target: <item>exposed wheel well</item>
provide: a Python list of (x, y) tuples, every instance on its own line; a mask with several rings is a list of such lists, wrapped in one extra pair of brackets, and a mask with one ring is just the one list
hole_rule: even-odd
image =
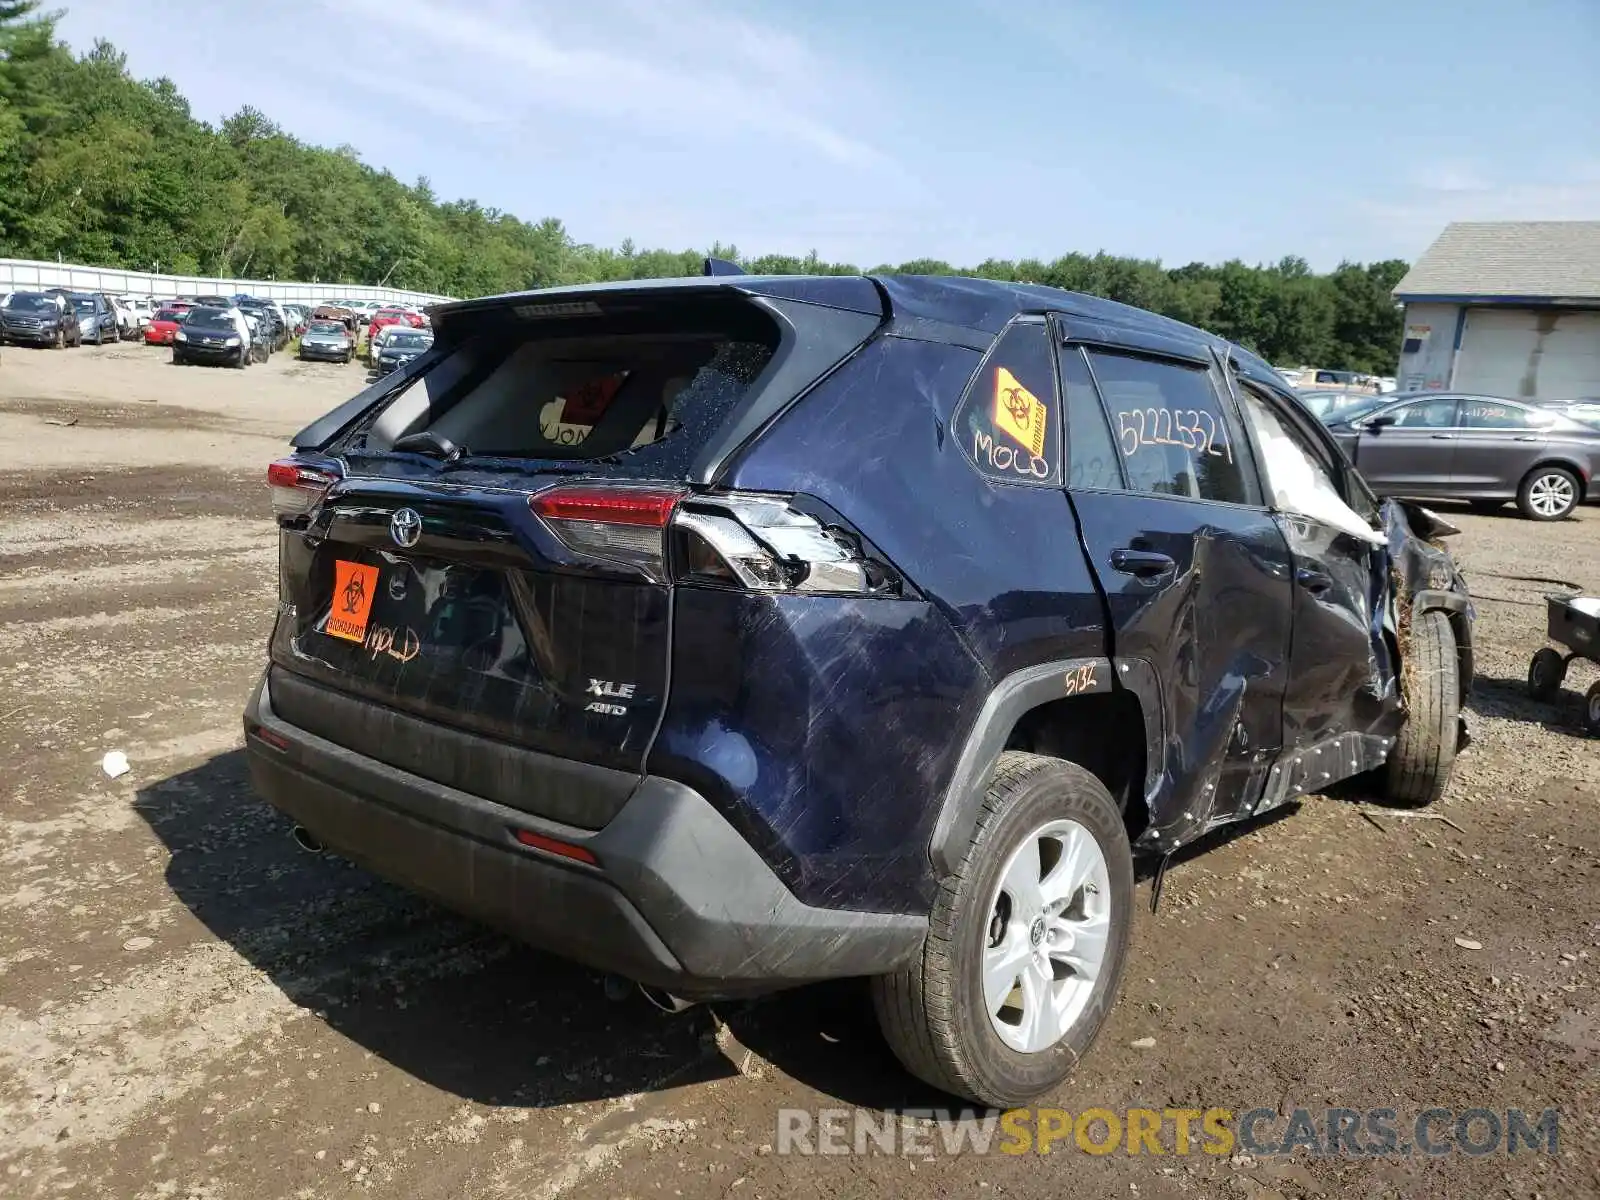
[(1119, 691), (1066, 698), (1045, 703), (1024, 713), (1010, 731), (1004, 749), (1024, 751), (1070, 761), (1091, 772), (1105, 786), (1122, 811), (1131, 839), (1137, 837), (1149, 822), (1143, 799), (1147, 752), (1143, 713), (1136, 695), (1128, 691)]
[(1541, 470), (1552, 467), (1557, 467), (1570, 473), (1577, 480), (1579, 492), (1579, 501), (1584, 502), (1588, 488), (1588, 481), (1581, 470), (1573, 463), (1562, 460), (1546, 460), (1536, 464), (1524, 473), (1519, 483), (1519, 492), (1522, 485), (1533, 475)]

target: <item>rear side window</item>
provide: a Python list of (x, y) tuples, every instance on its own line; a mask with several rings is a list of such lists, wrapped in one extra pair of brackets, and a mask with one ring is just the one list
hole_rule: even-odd
[(1050, 336), (1044, 323), (1015, 323), (1004, 332), (986, 358), (956, 411), (953, 424), (960, 447), (983, 476), (996, 482), (1051, 486), (1060, 484), (1060, 412)]
[(1131, 490), (1203, 500), (1240, 504), (1257, 502), (1248, 460), (1231, 416), (1219, 397), (1206, 368), (1093, 350), (1089, 354), (1095, 380), (1104, 399)]
[(1459, 422), (1460, 427), (1476, 429), (1507, 429), (1518, 430), (1531, 428), (1529, 413), (1520, 407), (1488, 401), (1465, 400), (1460, 403)]

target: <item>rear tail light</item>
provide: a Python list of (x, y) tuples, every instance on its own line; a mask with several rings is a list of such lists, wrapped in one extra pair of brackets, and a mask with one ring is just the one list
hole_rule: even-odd
[(337, 480), (334, 472), (310, 467), (293, 459), (282, 459), (274, 462), (268, 466), (267, 481), (270, 487), (273, 512), (277, 517), (296, 517), (306, 514), (318, 503)]
[(749, 591), (841, 595), (900, 595), (903, 583), (893, 569), (869, 556), (854, 533), (795, 507), (791, 498), (737, 493), (693, 497), (678, 488), (576, 484), (559, 486), (531, 497), (528, 504), (569, 550), (594, 562), (628, 567), (657, 584), (676, 580)]
[(868, 556), (857, 534), (796, 508), (790, 498), (732, 493), (696, 498), (680, 508), (672, 524), (677, 541), (677, 576), (680, 580), (756, 591), (835, 595), (900, 595), (903, 583), (891, 567)]
[(593, 560), (630, 567), (657, 583), (666, 582), (666, 530), (673, 512), (684, 493), (678, 489), (575, 484), (562, 485), (530, 497), (529, 506), (571, 551)]

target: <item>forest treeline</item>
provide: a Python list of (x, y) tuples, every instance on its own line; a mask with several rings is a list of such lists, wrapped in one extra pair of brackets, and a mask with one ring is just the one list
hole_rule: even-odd
[(1401, 323), (1389, 294), (1406, 269), (1404, 262), (1345, 263), (1322, 275), (1295, 256), (1268, 265), (1195, 263), (1173, 268), (1151, 260), (1070, 251), (1054, 260), (992, 260), (960, 267), (930, 258), (890, 265), (830, 263), (811, 255), (751, 254), (720, 244), (678, 251), (589, 245), (573, 238), (558, 218), (529, 221), (472, 200), (441, 200), (425, 177), (408, 184), (363, 162), (357, 147), (307, 145), (248, 105), (216, 127), (197, 119), (171, 79), (136, 80), (119, 50), (104, 41), (77, 55), (57, 39), (53, 19), (32, 0), (0, 0), (0, 255), (189, 274), (379, 284), (462, 297), (575, 282), (697, 274), (707, 253), (736, 260), (751, 272), (968, 274), (1064, 287), (1133, 304), (1203, 327), (1256, 350), (1274, 363), (1393, 373)]

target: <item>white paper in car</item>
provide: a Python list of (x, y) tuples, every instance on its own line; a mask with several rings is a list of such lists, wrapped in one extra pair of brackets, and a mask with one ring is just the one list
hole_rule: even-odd
[(1566, 601), (1568, 607), (1578, 612), (1588, 616), (1600, 618), (1600, 598), (1579, 596)]

